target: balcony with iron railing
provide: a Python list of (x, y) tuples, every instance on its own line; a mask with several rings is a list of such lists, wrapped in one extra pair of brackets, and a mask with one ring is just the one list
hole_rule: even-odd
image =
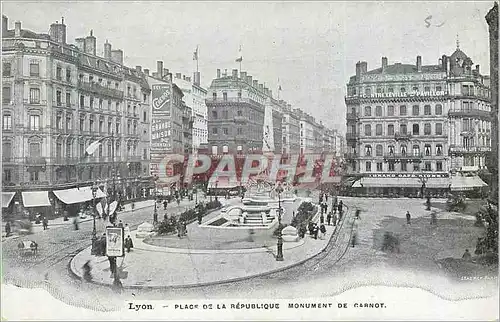
[(346, 133), (346, 140), (355, 140), (359, 138), (359, 133)]
[(114, 98), (121, 99), (123, 99), (124, 96), (122, 91), (110, 88), (105, 87), (97, 83), (89, 82), (85, 82), (80, 80), (79, 79), (78, 84), (79, 89), (90, 92), (95, 94), (99, 94)]
[(403, 133), (397, 132), (394, 134), (394, 138), (397, 140), (408, 140), (410, 139), (412, 135), (409, 133)]
[(467, 154), (471, 154), (486, 153), (491, 151), (490, 147), (481, 146), (467, 147), (452, 145), (450, 145), (449, 149), (450, 153)]
[(346, 119), (349, 121), (355, 121), (359, 119), (359, 115), (356, 113), (347, 113), (346, 115)]
[(391, 159), (397, 160), (395, 159), (405, 160), (416, 159), (420, 159), (424, 157), (423, 153), (388, 153), (384, 154), (384, 159), (393, 160)]
[(488, 120), (491, 119), (491, 113), (492, 112), (483, 110), (475, 109), (455, 109), (447, 111), (449, 116), (458, 117), (468, 117), (486, 119)]
[(47, 164), (47, 158), (45, 157), (33, 157), (29, 156), (31, 157), (25, 157), (25, 164), (31, 166), (46, 166)]

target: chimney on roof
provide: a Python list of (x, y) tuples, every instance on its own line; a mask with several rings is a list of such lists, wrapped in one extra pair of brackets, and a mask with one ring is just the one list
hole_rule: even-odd
[(169, 69), (163, 68), (163, 75), (164, 77), (169, 74)]
[(247, 73), (248, 72), (241, 71), (240, 74), (240, 78), (244, 81), (246, 81)]
[(269, 88), (268, 93), (271, 98), (273, 97), (272, 92), (271, 88), (270, 90)]
[(2, 33), (5, 34), (8, 30), (8, 20), (7, 16), (3, 15), (2, 16)]
[(258, 89), (258, 80), (253, 80), (253, 87), (257, 89)]
[(191, 82), (191, 77), (186, 76), (186, 80), (187, 82)]
[(196, 85), (200, 86), (200, 72), (194, 72), (193, 77), (193, 83)]
[(356, 65), (356, 80), (359, 81), (361, 80), (361, 75), (363, 75), (367, 70), (367, 62), (358, 62)]
[(157, 72), (153, 72), (152, 75), (152, 77), (157, 78), (158, 78), (158, 76)]
[(480, 65), (478, 64), (474, 67), (477, 67), (475, 69), (478, 74), (479, 74), (480, 70)]
[(64, 18), (62, 18), (62, 23), (60, 24), (56, 22), (56, 23), (51, 24), (49, 31), (49, 33), (51, 40), (61, 43), (65, 44), (66, 42), (66, 25), (64, 25)]
[(111, 57), (112, 61), (121, 65), (123, 65), (123, 51), (120, 49), (116, 49), (118, 50), (112, 50), (111, 53), (112, 56)]
[(136, 68), (136, 70), (138, 73), (142, 73), (142, 67), (139, 65), (137, 65)]
[(109, 43), (107, 39), (104, 45), (104, 57), (105, 59), (110, 60), (112, 59), (112, 53), (111, 55), (112, 49), (112, 47), (110, 43)]
[(186, 76), (184, 75), (182, 75), (182, 80), (186, 81), (184, 80), (186, 80)]
[(77, 38), (75, 39), (76, 45), (77, 47), (80, 51), (85, 52), (85, 38)]
[(161, 79), (162, 79), (164, 75), (163, 74), (163, 61), (157, 61), (157, 77)]
[(251, 87), (253, 82), (252, 78), (254, 78), (250, 75), (248, 75), (246, 81)]
[(237, 79), (238, 77), (238, 69), (233, 69), (232, 72), (232, 77), (233, 79)]
[(85, 38), (85, 52), (91, 54), (95, 56), (96, 54), (96, 39), (93, 35), (93, 30), (91, 30), (90, 33), (90, 35)]
[(217, 78), (216, 76), (217, 79), (221, 78), (221, 70), (219, 69), (218, 68), (216, 74)]
[(21, 35), (21, 23), (20, 21), (16, 21), (15, 24), (15, 37), (20, 37)]
[(419, 56), (417, 56), (416, 66), (417, 68), (417, 72), (422, 72), (422, 58), (419, 54)]
[(387, 57), (382, 57), (382, 72), (384, 72), (388, 65), (388, 61)]
[(144, 69), (144, 73), (148, 76), (149, 76), (149, 71), (151, 70), (147, 69)]
[(181, 79), (181, 73), (176, 73), (175, 76), (176, 79)]
[(261, 92), (264, 92), (264, 85), (262, 84), (258, 84), (258, 87)]
[(223, 74), (223, 77), (227, 77), (227, 70), (226, 68)]

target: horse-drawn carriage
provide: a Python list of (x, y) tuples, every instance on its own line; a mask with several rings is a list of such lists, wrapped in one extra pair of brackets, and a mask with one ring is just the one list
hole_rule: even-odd
[(27, 254), (36, 255), (38, 250), (38, 245), (35, 241), (29, 240), (19, 241), (17, 248), (18, 246), (19, 253), (21, 256)]

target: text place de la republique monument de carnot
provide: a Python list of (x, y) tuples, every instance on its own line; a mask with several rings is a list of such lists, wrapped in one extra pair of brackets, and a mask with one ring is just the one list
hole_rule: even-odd
[(244, 321), (499, 320), (498, 249), (498, 82), (498, 1), (385, 2), (381, 1), (78, 1), (6, 1), (2, 1), (1, 179), (1, 321), (43, 320)]

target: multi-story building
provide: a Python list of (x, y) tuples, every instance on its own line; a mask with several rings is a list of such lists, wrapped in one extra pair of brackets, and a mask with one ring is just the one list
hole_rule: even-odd
[(293, 111), (291, 104), (287, 104), (285, 101), (281, 100), (279, 101), (282, 106), (283, 115), (282, 130), (282, 153), (285, 155), (298, 155), (300, 151), (300, 117), (297, 113)]
[[(459, 49), (451, 57), (443, 56), (437, 65), (422, 65), (421, 57), (417, 56), (416, 65), (395, 63), (389, 66), (387, 58), (383, 56), (381, 67), (368, 72), (366, 62), (357, 62), (356, 67), (356, 75), (351, 77), (347, 87), (346, 103), (347, 107), (347, 150), (346, 158), (349, 171), (353, 174), (364, 177), (353, 185), (367, 192), (390, 194), (394, 193), (415, 195), (424, 193), (425, 188), (438, 189), (434, 192), (443, 192), (453, 184), (449, 177), (449, 171), (463, 165), (449, 158), (448, 150), (458, 156), (482, 150), (470, 139), (470, 134), (460, 130), (463, 122), (454, 120), (457, 117), (476, 118), (481, 112), (471, 115), (471, 105), (466, 106), (457, 104), (463, 96), (462, 87), (455, 85), (463, 75), (455, 65), (449, 63), (453, 59), (466, 59)], [(477, 122), (467, 121), (468, 130), (479, 126)], [(480, 108), (488, 109), (486, 97), (482, 98)], [(481, 84), (473, 83), (484, 93), (488, 90)], [(468, 105), (472, 98), (468, 91), (465, 97)], [(487, 122), (482, 124), (481, 128), (489, 128)], [(463, 140), (458, 141), (461, 132)], [(474, 75), (469, 69), (470, 76)], [(490, 143), (485, 140), (484, 144)]]
[(198, 151), (200, 145), (208, 143), (207, 116), (207, 108), (205, 102), (207, 94), (207, 90), (200, 86), (200, 73), (195, 71), (193, 80), (189, 77), (185, 76), (180, 73), (175, 74), (174, 82), (183, 92), (186, 105), (192, 112), (192, 119), (193, 123), (192, 130), (192, 151)]
[(216, 78), (212, 81), (206, 101), (208, 112), (208, 144), (211, 154), (216, 155), (224, 153), (257, 153), (262, 151), (280, 153), (282, 148), (281, 143), (282, 136), (281, 129), (282, 116), (278, 110), (279, 106), (278, 102), (272, 98), (272, 91), (260, 84), (244, 71), (238, 75), (238, 70), (234, 69), (231, 75), (227, 75), (227, 70), (222, 74), (218, 68)]
[(491, 146), (492, 148), (487, 163), (489, 170), (492, 175), (490, 180), (491, 184), (491, 195), (494, 202), (498, 203), (498, 141), (498, 90), (498, 59), (499, 53), (498, 44), (499, 40), (498, 38), (499, 32), (498, 27), (499, 23), (498, 18), (498, 2), (495, 2), (493, 7), (488, 13), (485, 18), (489, 26), (489, 41), (490, 55), (491, 99)]
[[(18, 207), (10, 210), (17, 212), (27, 208), (54, 206), (68, 208), (82, 200), (77, 187), (98, 183), (105, 192), (123, 198), (134, 198), (142, 195), (142, 186), (148, 181), (143, 171), (148, 161), (141, 158), (144, 141), (138, 132), (137, 118), (132, 111), (139, 113), (150, 108), (123, 93), (127, 87), (136, 88), (137, 97), (149, 93), (143, 74), (123, 66), (123, 52), (119, 50), (111, 51), (111, 45), (106, 44), (104, 58), (96, 55), (96, 39), (91, 32), (89, 36), (76, 39), (76, 45), (68, 44), (66, 40), (66, 26), (63, 21), (52, 24), (48, 34), (40, 34), (21, 28), (21, 22), (16, 22), (14, 30), (8, 30), (8, 18), (3, 16), (2, 50), (3, 88), (2, 117), (3, 151), (3, 189), (10, 192), (5, 206), (10, 207), (13, 197)], [(99, 139), (103, 141), (93, 156), (85, 157), (85, 150), (90, 143)], [(126, 106), (130, 106), (130, 114), (125, 113)]]
[(292, 111), (301, 117), (300, 118), (300, 154), (310, 153), (314, 153), (316, 148), (317, 148), (315, 138), (315, 122), (314, 118), (310, 115), (297, 108)]

